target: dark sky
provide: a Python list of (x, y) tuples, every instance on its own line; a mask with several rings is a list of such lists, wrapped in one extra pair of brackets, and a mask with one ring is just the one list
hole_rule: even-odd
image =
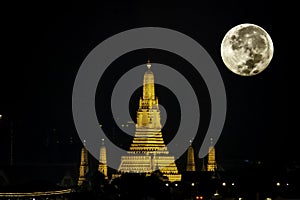
[[(251, 1), (251, 5), (245, 5), (237, 1), (227, 1), (221, 4), (214, 1), (206, 1), (196, 4), (192, 4), (182, 1), (162, 4), (147, 1), (143, 3), (72, 3), (68, 4), (56, 3), (23, 4), (7, 5), (4, 13), (5, 17), (2, 32), (4, 32), (4, 55), (0, 69), (0, 112), (3, 116), (0, 125), (1, 164), (8, 164), (9, 132), (9, 123), (13, 122), (15, 138), (15, 157), (17, 162), (40, 161), (49, 161), (48, 156), (53, 154), (49, 147), (54, 132), (65, 144), (72, 137), (78, 150), (81, 144), (78, 138), (73, 122), (71, 106), (72, 89), (76, 74), (83, 60), (92, 49), (105, 39), (122, 31), (137, 27), (154, 26), (169, 28), (179, 31), (191, 37), (201, 44), (208, 52), (216, 64), (223, 78), (227, 94), (228, 106), (227, 119), (220, 139), (217, 144), (217, 155), (220, 160), (233, 159), (251, 159), (272, 162), (291, 162), (297, 156), (295, 142), (290, 129), (289, 74), (287, 70), (289, 62), (286, 49), (286, 40), (283, 35), (282, 29), (274, 18), (275, 14), (272, 7), (268, 2), (260, 1)], [(260, 74), (253, 77), (240, 77), (229, 71), (222, 62), (220, 54), (220, 44), (227, 31), (234, 26), (242, 23), (252, 23), (263, 27), (272, 37), (275, 51), (273, 59), (269, 67)], [(143, 63), (150, 56), (152, 60), (166, 64), (177, 65), (182, 62), (175, 56), (149, 50), (130, 55), (123, 56), (117, 63), (123, 62), (127, 66), (132, 66)], [(63, 150), (69, 155), (73, 152), (67, 148)], [(76, 156), (79, 151), (75, 150)]]

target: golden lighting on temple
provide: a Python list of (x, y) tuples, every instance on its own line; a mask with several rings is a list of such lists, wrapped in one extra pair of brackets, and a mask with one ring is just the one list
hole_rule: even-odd
[(122, 156), (120, 166), (118, 170), (121, 173), (145, 173), (149, 175), (156, 170), (160, 170), (163, 174), (163, 175), (168, 177), (169, 181), (181, 181), (181, 174), (178, 173), (178, 170), (176, 165), (174, 156), (170, 156), (166, 146), (163, 140), (161, 129), (162, 128), (161, 124), (160, 109), (159, 111), (158, 99), (155, 95), (154, 73), (151, 70), (151, 65), (149, 59), (147, 65), (147, 70), (144, 75), (143, 88), (143, 95), (139, 102), (139, 108), (137, 112), (137, 119), (135, 136), (128, 152), (128, 156)]
[(191, 144), (188, 149), (187, 162), (186, 171), (196, 171), (194, 156), (194, 150)]
[(99, 162), (98, 171), (102, 173), (105, 177), (105, 179), (108, 179), (107, 172), (107, 164), (106, 151), (106, 147), (104, 145), (104, 139), (102, 139), (102, 145), (100, 149), (100, 155)]
[(217, 167), (215, 156), (215, 149), (213, 145), (213, 140), (211, 137), (211, 146), (209, 148), (208, 160), (207, 167), (207, 171), (215, 171)]
[(81, 151), (81, 160), (79, 172), (78, 186), (84, 185), (83, 184), (86, 180), (86, 175), (88, 171), (88, 152), (86, 148), (85, 141), (84, 142), (84, 146)]

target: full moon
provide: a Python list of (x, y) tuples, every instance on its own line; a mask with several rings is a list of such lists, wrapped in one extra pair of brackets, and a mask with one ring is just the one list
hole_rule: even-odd
[(234, 27), (227, 32), (222, 41), (221, 46), (221, 56), (224, 63), (231, 71), (239, 75), (246, 76), (250, 76), (255, 75), (261, 72), (268, 66), (272, 59), (274, 50), (273, 45), (271, 38), (267, 32), (262, 28), (256, 25), (252, 24), (241, 24)]

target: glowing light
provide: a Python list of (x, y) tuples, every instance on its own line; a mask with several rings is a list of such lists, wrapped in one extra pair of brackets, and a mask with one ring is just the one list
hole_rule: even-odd
[(64, 190), (53, 191), (39, 192), (23, 193), (0, 193), (0, 197), (30, 197), (34, 196), (37, 197), (42, 196), (59, 195), (71, 193), (72, 191), (71, 189), (68, 189)]
[(176, 183), (175, 186), (176, 187), (179, 185)]
[(277, 186), (279, 187), (280, 186), (280, 182), (277, 182), (276, 185)]
[(234, 186), (236, 184), (234, 182), (230, 185)]
[(165, 184), (168, 188), (169, 184), (168, 183)]
[(217, 190), (216, 193), (215, 192), (214, 196), (219, 196), (219, 194)]
[(226, 186), (226, 182), (224, 182), (223, 181), (222, 186)]
[(2, 115), (0, 113), (0, 119), (2, 119)]
[(195, 183), (191, 183), (191, 186), (195, 186)]
[(289, 186), (289, 183), (286, 183), (286, 186)]

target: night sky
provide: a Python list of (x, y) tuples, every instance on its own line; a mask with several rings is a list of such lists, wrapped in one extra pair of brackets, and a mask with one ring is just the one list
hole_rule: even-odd
[[(16, 163), (41, 162), (49, 162), (49, 155), (55, 163), (64, 161), (77, 162), (81, 145), (73, 122), (72, 111), (72, 90), (77, 71), (88, 53), (102, 41), (115, 34), (133, 28), (149, 26), (165, 27), (179, 31), (189, 36), (201, 44), (208, 52), (216, 64), (223, 78), (227, 94), (228, 107), (227, 116), (223, 132), (216, 146), (217, 157), (220, 161), (249, 159), (278, 164), (290, 163), (297, 158), (296, 141), (290, 128), (289, 75), (287, 68), (291, 67), (286, 48), (287, 43), (280, 26), (274, 18), (275, 14), (271, 5), (263, 1), (252, 2), (249, 6), (244, 5), (237, 1), (228, 1), (220, 4), (213, 1), (208, 1), (196, 4), (187, 3), (183, 1), (162, 4), (148, 1), (142, 3), (96, 3), (92, 4), (84, 3), (63, 4), (59, 3), (21, 4), (9, 5), (5, 8), (3, 29), (4, 35), (3, 58), (0, 70), (0, 112), (3, 116), (0, 122), (0, 164), (4, 165), (9, 163), (9, 123), (13, 123), (15, 142), (15, 155)], [(270, 35), (274, 44), (274, 56), (268, 68), (258, 75), (251, 77), (241, 77), (228, 70), (222, 61), (220, 53), (220, 44), (227, 31), (240, 23), (252, 23), (263, 27)], [(103, 78), (102, 86), (106, 90), (112, 89), (109, 81), (115, 81), (132, 66), (144, 63), (149, 58), (154, 62), (158, 62), (172, 66), (187, 66), (188, 64), (177, 56), (165, 52), (150, 50), (142, 50), (122, 56), (113, 63), (111, 67), (121, 64), (127, 67), (122, 71), (114, 70), (116, 76)], [(66, 148), (60, 150), (70, 157), (65, 159), (55, 160), (56, 155), (49, 146), (57, 139), (53, 137), (58, 137), (61, 143), (66, 143)], [(159, 96), (166, 107), (168, 97), (172, 97), (172, 93), (168, 93), (166, 88), (160, 87), (157, 90), (158, 95), (164, 93), (167, 97)], [(131, 111), (134, 115), (138, 104), (136, 100), (142, 94), (138, 90), (132, 97), (133, 106)], [(178, 120), (170, 119), (165, 129), (170, 132), (176, 129)], [(174, 112), (177, 100), (173, 100), (169, 112)], [(194, 80), (192, 71), (185, 70), (184, 74)], [(108, 103), (107, 99), (96, 96), (100, 103)], [(200, 93), (205, 94), (205, 85), (198, 87)], [(73, 146), (68, 145), (72, 137)], [(204, 108), (204, 112), (209, 112), (208, 108)], [(209, 104), (203, 102), (204, 106)], [(196, 141), (195, 146), (199, 145)]]

